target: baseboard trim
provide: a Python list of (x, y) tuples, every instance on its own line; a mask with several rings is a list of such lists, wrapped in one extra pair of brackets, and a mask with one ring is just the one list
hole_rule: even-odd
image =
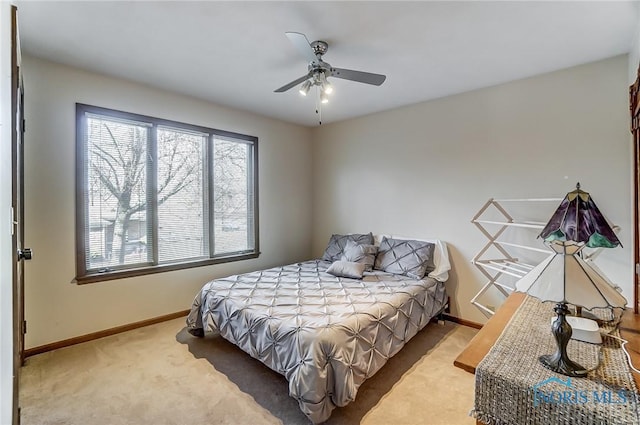
[(50, 351), (90, 341), (128, 331), (174, 319), (186, 316), (190, 310), (185, 310), (177, 312), (141, 321), (104, 330), (43, 345), (27, 349), (23, 352), (25, 358)]
[(477, 329), (481, 329), (483, 326), (482, 324), (464, 319), (459, 318), (448, 314), (444, 314), (444, 319), (462, 325)]
[[(137, 322), (108, 329), (43, 345), (24, 350), (24, 357), (27, 358), (39, 354), (105, 337), (159, 323), (170, 320), (186, 316), (190, 310), (181, 311)], [(481, 329), (483, 325), (475, 322), (453, 316), (448, 314), (444, 314), (444, 319), (462, 325), (477, 329)]]

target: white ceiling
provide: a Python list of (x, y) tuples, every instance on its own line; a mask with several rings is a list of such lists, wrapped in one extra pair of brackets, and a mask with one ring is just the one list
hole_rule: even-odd
[(310, 41), (320, 39), (330, 43), (324, 60), (337, 67), (387, 74), (387, 81), (379, 87), (332, 78), (335, 90), (330, 103), (323, 106), (323, 122), (328, 123), (518, 79), (626, 53), (633, 47), (638, 20), (638, 2), (546, 1), (351, 2), (304, 1), (298, 2), (260, 2), (112, 1), (108, 2), (34, 1), (13, 1), (18, 6), (22, 47), (25, 53), (62, 63), (190, 95), (216, 103), (307, 126), (318, 125), (313, 97), (302, 98), (294, 88), (285, 93), (274, 93), (275, 89), (305, 74), (307, 63), (285, 36), (285, 31), (303, 32)]

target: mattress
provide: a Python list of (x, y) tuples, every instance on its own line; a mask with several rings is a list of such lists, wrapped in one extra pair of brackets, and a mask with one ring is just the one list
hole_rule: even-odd
[(289, 383), (289, 394), (298, 401), (301, 410), (314, 424), (327, 420), (335, 407), (344, 406), (355, 400), (358, 389), (365, 380), (372, 376), (445, 306), (447, 298), (443, 283), (428, 277), (420, 280), (375, 270), (365, 274), (361, 280), (333, 276), (325, 271), (332, 263), (320, 260), (314, 260), (215, 280), (204, 285), (196, 296), (187, 319), (187, 328), (194, 336), (203, 336), (205, 332), (216, 332), (273, 370), (285, 376)]

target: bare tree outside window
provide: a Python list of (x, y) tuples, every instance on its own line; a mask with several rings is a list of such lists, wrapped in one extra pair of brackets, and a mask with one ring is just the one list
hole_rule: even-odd
[[(213, 260), (218, 255), (243, 257), (256, 254), (255, 195), (255, 149), (257, 140), (248, 136), (240, 138), (216, 135), (216, 130), (205, 132), (185, 125), (173, 126), (157, 123), (151, 118), (122, 113), (111, 115), (87, 111), (80, 117), (79, 136), (85, 163), (84, 182), (78, 185), (82, 188), (84, 209), (83, 237), (84, 267), (79, 269), (79, 276), (92, 270), (102, 273), (124, 268), (155, 267), (163, 264)], [(81, 109), (104, 109), (77, 105)]]
[(146, 220), (146, 164), (148, 133), (149, 127), (113, 121), (105, 121), (99, 118), (88, 118), (89, 191), (92, 195), (92, 201), (89, 208), (91, 227), (99, 229), (99, 242), (102, 246), (92, 246), (91, 260), (101, 263), (105, 266), (116, 264), (125, 264), (127, 235), (132, 216), (137, 213)]

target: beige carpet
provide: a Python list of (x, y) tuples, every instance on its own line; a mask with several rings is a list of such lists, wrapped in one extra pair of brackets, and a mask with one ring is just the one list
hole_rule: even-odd
[[(171, 321), (28, 358), (21, 376), (20, 400), (23, 425), (103, 425), (168, 424), (201, 425), (226, 424), (241, 425), (278, 424), (310, 424), (289, 395), (285, 379), (218, 336), (196, 339), (184, 330), (184, 318)], [(476, 423), (467, 415), (473, 404), (474, 376), (453, 366), (453, 360), (477, 331), (448, 322), (443, 326), (430, 324), (414, 338), (374, 376), (361, 386), (355, 402), (343, 408), (336, 409), (326, 424), (407, 425), (419, 424), (450, 425)]]

